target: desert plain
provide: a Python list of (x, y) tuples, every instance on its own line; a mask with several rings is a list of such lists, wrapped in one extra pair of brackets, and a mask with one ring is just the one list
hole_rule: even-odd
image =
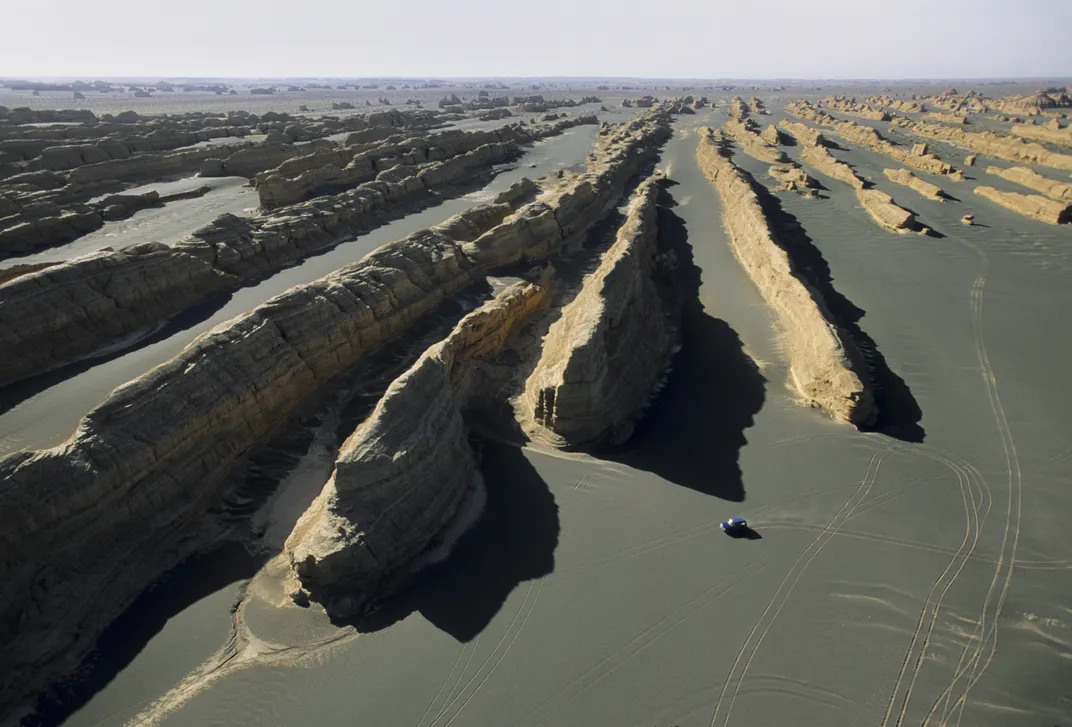
[[(1072, 722), (1072, 449), (1062, 371), (1072, 354), (1072, 137), (1068, 88), (1033, 84), (805, 83), (552, 79), (189, 82), (140, 81), (57, 86), (7, 82), (0, 90), (0, 447), (0, 720), (23, 725), (525, 725), (943, 725), (1029, 727)], [(733, 515), (749, 520), (745, 537), (728, 537), (718, 525)]]

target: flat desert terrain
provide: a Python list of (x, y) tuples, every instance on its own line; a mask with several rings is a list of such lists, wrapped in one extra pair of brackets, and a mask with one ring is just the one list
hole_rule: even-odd
[[(99, 93), (0, 89), (0, 314), (0, 580), (0, 641), (11, 660), (0, 672), (0, 723), (81, 727), (163, 725), (674, 726), (764, 725), (1029, 727), (1072, 724), (1072, 431), (1065, 420), (1072, 398), (1061, 382), (1072, 354), (1071, 108), (1037, 103), (1033, 86), (874, 85), (554, 80), (417, 88), (315, 89), (259, 95), (205, 92)], [(749, 531), (733, 538), (719, 527), (729, 517), (747, 518)], [(59, 122), (46, 112), (87, 108), (94, 116)]]

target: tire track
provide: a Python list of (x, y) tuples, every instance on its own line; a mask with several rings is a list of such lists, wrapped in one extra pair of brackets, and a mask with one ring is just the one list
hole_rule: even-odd
[(982, 523), (980, 516), (982, 494), (980, 490), (978, 502), (973, 491), (970, 474), (962, 467), (951, 460), (937, 453), (922, 453), (950, 467), (957, 476), (965, 514), (965, 530), (961, 542), (943, 571), (933, 583), (928, 593), (899, 674), (894, 686), (882, 724), (885, 727), (889, 724), (900, 691), (908, 674), (908, 667), (918, 646), (918, 650), (901, 704), (896, 723), (897, 727), (902, 725), (916, 684), (926, 658), (927, 651), (945, 598), (974, 552), (980, 539)]
[[(450, 671), (417, 723), (416, 727), (421, 727), (431, 710), (442, 694), (447, 684), (457, 669), (467, 651), (468, 644), (463, 644)], [(468, 651), (468, 659), (464, 668), (448, 694), (447, 699), (450, 700), (457, 686), (468, 667), (479, 644), (480, 636), (479, 633), (472, 646)]]
[[(871, 457), (865, 474), (856, 490), (834, 516), (826, 527), (798, 557), (746, 638), (733, 663), (715, 706), (710, 723), (714, 727), (725, 701), (726, 709), (722, 725), (728, 725), (734, 704), (748, 670), (765, 637), (806, 569), (824, 547), (834, 537), (845, 520), (866, 497), (875, 481), (884, 453), (875, 452)], [(750, 645), (751, 649), (727, 702), (726, 696), (735, 673)], [(777, 607), (769, 620), (764, 621), (777, 602)], [(759, 635), (753, 645), (752, 641), (758, 631)]]
[[(530, 581), (521, 604), (518, 609), (503, 635), (487, 657), (473, 675), (457, 693), (452, 689), (452, 695), (429, 724), (429, 727), (433, 727), (446, 715), (447, 711), (457, 703), (462, 697), (466, 691), (480, 675), (483, 670), (495, 657), (499, 650), (507, 640), (513, 634), (513, 639), (506, 648), (506, 652), (516, 639), (516, 635), (514, 632), (514, 627), (530, 602), (530, 598), (537, 587), (535, 581)], [(531, 612), (531, 607), (522, 621), (521, 626), (523, 626)], [(501, 663), (501, 659), (492, 667), (492, 671)], [(464, 669), (458, 680), (459, 684), (465, 673)], [(535, 606), (535, 600), (533, 597), (531, 605)], [(466, 704), (472, 697), (472, 693), (467, 699)], [(520, 626), (516, 632), (520, 634)], [(482, 684), (486, 681), (486, 676)]]
[[(449, 727), (488, 680), (503, 661), (524, 628), (536, 605), (544, 582), (541, 579), (530, 604), (529, 609), (509, 642), (496, 661), (466, 699), (458, 708), (453, 715), (444, 725), (444, 727)], [(448, 705), (448, 709), (452, 705)], [(459, 692), (459, 699), (461, 695)]]
[[(986, 672), (997, 651), (999, 620), (1010, 586), (1015, 565), (1021, 527), (1023, 486), (1021, 469), (1015, 444), (999, 395), (996, 376), (989, 361), (983, 329), (983, 296), (985, 288), (986, 256), (980, 252), (983, 257), (983, 273), (974, 282), (971, 293), (972, 319), (980, 370), (986, 385), (988, 397), (1002, 443), (1008, 471), (1008, 495), (1006, 517), (998, 564), (982, 607), (976, 633), (982, 632), (982, 638), (978, 639), (967, 664), (963, 662), (965, 650), (950, 683), (934, 703), (923, 723), (928, 725), (942, 703), (942, 714), (939, 724), (946, 726), (955, 710), (957, 714), (955, 724), (960, 725), (970, 692)], [(960, 681), (967, 673), (967, 678), (959, 695), (954, 699)], [(988, 609), (996, 593), (997, 595), (987, 626)]]

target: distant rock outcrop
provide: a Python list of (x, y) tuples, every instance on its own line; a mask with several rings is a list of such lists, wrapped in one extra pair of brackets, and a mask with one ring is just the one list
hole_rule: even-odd
[(969, 151), (1011, 161), (1018, 161), (1038, 164), (1072, 172), (1072, 155), (1053, 152), (1036, 142), (1027, 142), (1019, 138), (990, 131), (969, 132), (962, 129), (932, 124), (908, 122), (903, 128), (915, 135), (938, 140)]

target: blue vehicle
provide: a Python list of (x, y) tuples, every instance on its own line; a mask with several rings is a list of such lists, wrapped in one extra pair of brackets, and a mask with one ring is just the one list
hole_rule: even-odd
[(741, 535), (747, 533), (749, 529), (747, 522), (744, 518), (734, 517), (720, 523), (721, 529), (728, 534), (733, 535)]

